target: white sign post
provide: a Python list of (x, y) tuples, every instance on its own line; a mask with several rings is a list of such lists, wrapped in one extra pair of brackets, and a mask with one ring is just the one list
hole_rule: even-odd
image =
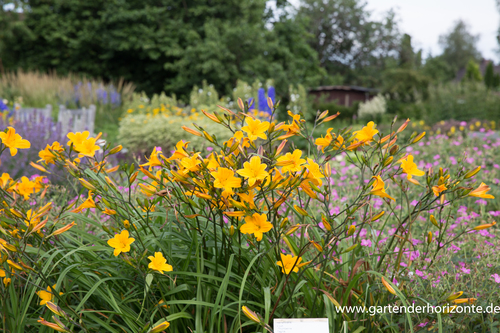
[(328, 318), (303, 318), (299, 319), (273, 319), (274, 329), (274, 333), (312, 333), (310, 332), (319, 333), (329, 333)]

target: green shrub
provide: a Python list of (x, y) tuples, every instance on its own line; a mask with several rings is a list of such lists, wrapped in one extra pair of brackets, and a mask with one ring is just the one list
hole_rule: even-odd
[[(226, 130), (212, 121), (205, 117), (199, 117), (195, 114), (186, 117), (183, 115), (178, 116), (135, 114), (131, 114), (123, 118), (120, 122), (119, 133), (118, 137), (123, 146), (132, 152), (141, 154), (150, 151), (156, 146), (169, 150), (174, 148), (177, 142), (186, 138), (187, 133), (181, 127), (186, 126), (193, 128), (192, 124), (193, 122), (204, 128), (206, 132), (215, 134), (219, 141), (225, 141), (231, 137), (230, 131)], [(200, 150), (211, 145), (203, 138), (195, 136), (190, 136), (190, 147)]]
[(453, 119), (466, 121), (472, 119), (498, 120), (500, 113), (500, 96), (488, 89), (483, 83), (466, 82), (460, 83), (450, 83), (436, 86), (430, 89), (429, 94), (429, 98), (422, 104), (425, 120), (429, 123), (433, 123), (442, 120), (446, 120)]

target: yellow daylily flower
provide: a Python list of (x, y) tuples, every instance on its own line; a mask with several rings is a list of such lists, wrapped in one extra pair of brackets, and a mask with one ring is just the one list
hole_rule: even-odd
[(494, 199), (494, 196), (489, 194), (485, 194), (490, 190), (490, 187), (484, 183), (482, 182), (478, 188), (472, 191), (467, 195), (470, 196), (488, 199)]
[(268, 222), (266, 214), (261, 214), (255, 213), (251, 216), (245, 217), (245, 223), (240, 227), (240, 231), (244, 234), (252, 234), (256, 237), (257, 241), (262, 241), (263, 233), (267, 232), (273, 228), (272, 223)]
[(27, 149), (31, 147), (31, 145), (29, 141), (24, 139), (18, 134), (16, 133), (14, 128), (10, 127), (9, 126), (7, 132), (0, 132), (0, 140), (6, 147), (10, 149), (11, 156), (15, 156), (17, 153), (18, 149)]
[[(41, 298), (39, 305), (45, 305), (47, 302), (52, 301), (53, 297), (54, 297), (53, 292), (54, 289), (55, 291), (56, 285), (51, 286), (53, 287), (48, 286), (46, 290), (42, 290), (35, 293)], [(59, 295), (61, 295), (64, 293), (60, 292)]]
[(414, 176), (422, 176), (426, 173), (425, 172), (418, 169), (417, 165), (413, 162), (414, 158), (413, 155), (409, 155), (404, 159), (400, 160), (401, 163), (401, 167), (403, 170), (407, 175), (407, 179), (411, 179), (413, 175)]
[(265, 139), (263, 140), (267, 139), (267, 135), (264, 133), (269, 129), (270, 123), (268, 122), (261, 122), (260, 120), (256, 119), (255, 120), (249, 117), (246, 117), (245, 120), (247, 126), (242, 127), (241, 130), (247, 133), (249, 140), (254, 141), (258, 138)]
[(87, 131), (83, 131), (85, 132), (79, 132), (75, 133), (71, 132), (67, 134), (67, 137), (70, 139), (67, 144), (69, 146), (71, 146), (72, 143), (74, 147), (75, 146), (78, 144), (80, 144), (84, 141), (89, 137), (89, 132)]
[(287, 275), (291, 273), (292, 271), (297, 273), (299, 271), (300, 263), (303, 259), (300, 257), (295, 257), (291, 255), (286, 255), (282, 253), (279, 255), (281, 256), (281, 260), (275, 263), (281, 267), (283, 273), (287, 274)]
[(277, 164), (278, 166), (282, 165), (282, 172), (299, 172), (302, 170), (302, 166), (306, 161), (305, 159), (301, 159), (302, 154), (301, 150), (296, 149), (293, 153), (288, 153), (284, 155), (286, 156), (282, 156), (277, 159)]
[(166, 260), (161, 252), (155, 252), (155, 256), (150, 256), (147, 258), (151, 261), (148, 266), (151, 269), (159, 272), (163, 275), (163, 271), (169, 272), (173, 270), (172, 266), (166, 263)]
[(359, 142), (363, 142), (365, 143), (373, 140), (373, 136), (380, 132), (374, 128), (375, 125), (373, 121), (370, 121), (367, 125), (360, 130), (352, 133), (355, 135), (355, 139), (359, 141)]
[(216, 171), (210, 173), (215, 178), (214, 187), (216, 188), (220, 188), (224, 189), (224, 193), (229, 194), (233, 194), (233, 188), (241, 188), (241, 179), (234, 176), (234, 172), (227, 168), (218, 167)]
[(383, 198), (388, 198), (394, 201), (396, 200), (385, 192), (385, 184), (381, 177), (379, 176), (374, 176), (375, 180), (375, 181), (372, 185), (372, 189), (370, 193), (370, 194), (382, 197)]
[(123, 230), (120, 234), (116, 234), (114, 238), (108, 240), (107, 243), (110, 246), (114, 248), (114, 255), (117, 256), (121, 253), (129, 252), (130, 250), (130, 245), (136, 240), (133, 238), (129, 238), (129, 234), (128, 230)]
[(266, 170), (267, 166), (261, 162), (261, 158), (258, 156), (253, 156), (250, 160), (250, 162), (245, 162), (242, 169), (237, 170), (238, 174), (248, 179), (248, 184), (252, 187), (257, 180), (263, 180), (270, 175)]

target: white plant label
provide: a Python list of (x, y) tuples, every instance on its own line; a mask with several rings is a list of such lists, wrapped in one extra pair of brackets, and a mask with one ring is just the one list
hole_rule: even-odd
[(328, 318), (303, 318), (299, 319), (273, 319), (274, 329), (274, 333), (312, 333), (310, 332), (319, 333), (329, 333)]

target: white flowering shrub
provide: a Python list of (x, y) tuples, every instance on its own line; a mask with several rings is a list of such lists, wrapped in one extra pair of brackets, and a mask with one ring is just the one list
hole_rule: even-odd
[(380, 94), (372, 99), (364, 103), (360, 103), (358, 111), (358, 118), (374, 118), (385, 113), (387, 108), (387, 102), (385, 98)]

